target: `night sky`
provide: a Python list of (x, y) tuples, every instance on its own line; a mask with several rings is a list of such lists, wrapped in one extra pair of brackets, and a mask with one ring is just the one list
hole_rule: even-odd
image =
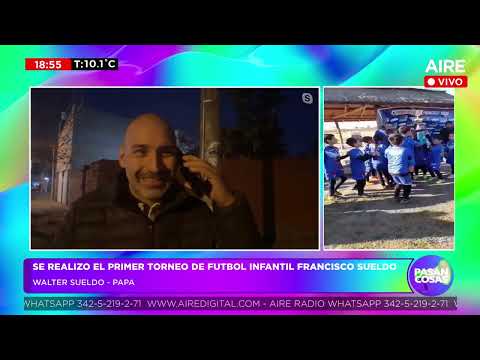
[[(133, 118), (142, 113), (153, 112), (168, 120), (173, 128), (180, 129), (198, 142), (200, 111), (200, 89), (164, 89), (152, 88), (116, 89), (112, 88), (94, 89), (32, 89), (31, 99), (32, 107), (31, 111), (32, 117), (31, 125), (32, 143), (32, 151), (49, 154), (47, 146), (55, 144), (57, 131), (61, 112), (68, 110), (72, 100), (81, 95), (85, 98), (85, 106), (126, 117)], [(316, 89), (284, 88), (281, 93), (286, 97), (284, 103), (279, 106), (279, 113), (280, 127), (284, 129), (283, 142), (287, 145), (288, 155), (293, 156), (318, 148), (318, 98)], [(220, 127), (225, 128), (231, 128), (236, 126), (236, 114), (233, 108), (231, 97), (220, 90)], [(310, 92), (314, 97), (314, 104), (304, 104), (301, 97), (304, 92)]]

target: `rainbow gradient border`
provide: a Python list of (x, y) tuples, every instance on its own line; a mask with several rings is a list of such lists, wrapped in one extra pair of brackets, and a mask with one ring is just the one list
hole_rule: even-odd
[[(0, 46), (0, 53), (0, 167), (0, 314), (23, 314), (23, 259), (45, 257), (176, 258), (274, 258), (278, 257), (307, 258), (416, 258), (426, 255), (438, 255), (447, 259), (456, 274), (455, 282), (445, 296), (457, 296), (459, 309), (455, 312), (421, 311), (407, 313), (428, 314), (480, 314), (480, 279), (477, 265), (480, 254), (480, 244), (475, 226), (480, 212), (480, 194), (476, 177), (480, 174), (480, 158), (475, 156), (478, 143), (476, 134), (480, 129), (480, 46), (451, 46), (318, 45), (302, 46), (257, 45), (227, 46), (143, 46), (137, 45), (63, 46)], [(456, 212), (455, 235), (455, 251), (397, 251), (333, 252), (329, 251), (261, 252), (196, 252), (45, 252), (37, 253), (29, 251), (29, 202), (28, 175), (29, 167), (28, 96), (29, 86), (309, 86), (423, 86), (426, 65), (430, 59), (465, 59), (469, 88), (456, 90), (455, 102), (457, 145), (457, 159), (455, 186)], [(114, 72), (24, 71), (26, 57), (117, 57), (121, 60), (119, 70)], [(119, 314), (110, 310), (94, 314)], [(69, 314), (55, 311), (43, 314)], [(361, 312), (361, 314), (377, 314), (382, 312)]]

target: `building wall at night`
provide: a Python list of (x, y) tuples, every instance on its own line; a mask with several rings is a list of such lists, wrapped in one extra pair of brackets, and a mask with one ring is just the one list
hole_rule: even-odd
[(60, 130), (58, 141), (54, 193), (54, 200), (68, 205), (80, 197), (85, 181), (82, 177), (84, 173), (84, 167), (102, 159), (113, 160), (118, 159), (118, 153), (126, 128), (132, 119), (127, 118), (85, 107), (80, 108), (73, 106), (71, 111)]
[(38, 153), (32, 150), (31, 159), (31, 182), (32, 190), (34, 190), (42, 192), (46, 192), (50, 191), (50, 180), (52, 172), (51, 161), (48, 161), (45, 157)]
[(118, 159), (119, 148), (123, 140), (126, 128), (133, 119), (117, 116), (117, 115), (99, 111), (91, 108), (84, 108), (76, 115), (74, 128), (73, 141), (72, 168), (79, 169), (96, 161), (102, 159), (107, 159), (114, 160)]
[[(243, 159), (222, 159), (222, 172), (226, 181), (232, 189), (240, 191), (247, 197), (260, 233), (264, 235), (270, 228), (274, 228), (275, 236), (274, 248), (313, 248), (317, 247), (319, 237), (318, 230), (319, 209), (318, 204), (318, 159), (286, 158), (272, 160), (272, 171), (269, 177), (265, 162), (261, 160)], [(271, 198), (264, 196), (271, 191)]]

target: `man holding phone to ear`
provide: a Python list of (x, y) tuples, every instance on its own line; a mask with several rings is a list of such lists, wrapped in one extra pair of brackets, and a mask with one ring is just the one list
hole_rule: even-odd
[[(127, 128), (119, 156), (119, 163), (124, 170), (115, 184), (107, 188), (101, 188), (84, 196), (72, 204), (64, 225), (56, 237), (56, 248), (106, 249), (207, 249), (250, 249), (262, 247), (256, 226), (246, 198), (241, 194), (228, 188), (218, 171), (204, 160), (192, 155), (184, 155), (178, 150), (173, 132), (168, 123), (154, 114), (143, 114), (134, 119)], [(213, 204), (212, 210), (198, 197), (198, 181), (202, 184), (209, 184), (203, 190)], [(189, 175), (187, 180), (182, 174)]]

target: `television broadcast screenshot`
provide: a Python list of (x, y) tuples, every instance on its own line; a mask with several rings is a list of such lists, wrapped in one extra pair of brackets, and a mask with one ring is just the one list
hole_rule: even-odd
[(0, 315), (465, 315), (480, 314), (480, 288), (476, 266), (479, 249), (476, 230), (480, 196), (476, 180), (480, 162), (475, 153), (478, 144), (480, 101), (480, 45), (233, 45), (229, 46), (177, 45), (1, 45), (0, 54), (3, 80), (0, 84), (0, 146), (4, 155), (0, 164)]

